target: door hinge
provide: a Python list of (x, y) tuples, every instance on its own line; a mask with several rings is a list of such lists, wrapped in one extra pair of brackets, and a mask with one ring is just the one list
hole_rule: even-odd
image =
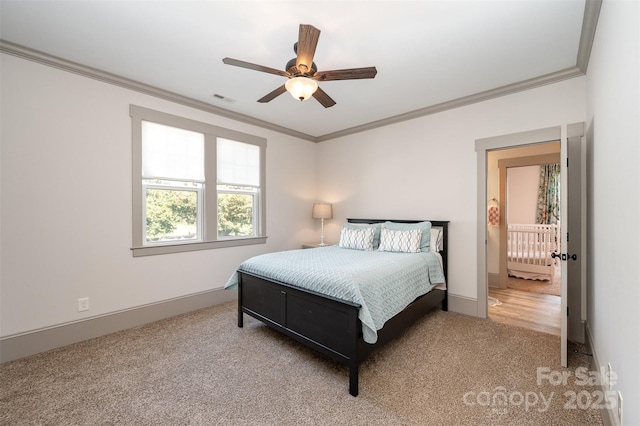
[(567, 318), (569, 315), (569, 306), (567, 306)]
[(569, 165), (569, 159), (567, 156), (566, 162), (566, 166), (568, 169)]

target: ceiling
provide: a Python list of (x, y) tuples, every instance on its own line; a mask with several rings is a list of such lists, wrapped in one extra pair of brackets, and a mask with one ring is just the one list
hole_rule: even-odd
[[(362, 1), (58, 1), (0, 1), (2, 52), (23, 56), (225, 115), (230, 117), (314, 141), (326, 139), (476, 101), (584, 74), (596, 21), (589, 19), (590, 2), (584, 0)], [(301, 22), (322, 30), (314, 58), (319, 71), (374, 66), (378, 69), (375, 79), (320, 82), (320, 87), (338, 103), (327, 110), (314, 99), (300, 102), (286, 93), (265, 104), (256, 101), (285, 82), (287, 78), (223, 64), (222, 58), (229, 57), (282, 70), (294, 55), (293, 48)]]

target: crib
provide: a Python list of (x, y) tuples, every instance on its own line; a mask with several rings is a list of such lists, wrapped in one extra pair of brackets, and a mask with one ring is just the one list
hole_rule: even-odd
[(554, 224), (509, 224), (507, 242), (507, 264), (508, 274), (515, 277), (536, 280), (553, 280), (555, 276), (555, 259), (551, 257), (551, 253), (559, 250), (559, 226)]

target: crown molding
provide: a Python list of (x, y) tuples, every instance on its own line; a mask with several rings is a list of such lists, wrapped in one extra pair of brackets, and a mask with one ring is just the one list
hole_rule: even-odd
[(393, 124), (469, 105), (508, 95), (542, 86), (577, 77), (583, 76), (585, 74), (576, 66), (567, 69), (508, 85), (430, 106), (373, 122), (325, 135), (316, 138), (318, 142), (321, 142)]
[(0, 39), (0, 52), (69, 72), (110, 84), (166, 100), (238, 121), (313, 142), (317, 142), (316, 137), (300, 132), (249, 116), (225, 109), (200, 101), (143, 83), (67, 60)]
[(577, 57), (577, 67), (586, 74), (591, 51), (595, 35), (598, 19), (602, 4), (602, 0), (586, 0), (580, 42)]

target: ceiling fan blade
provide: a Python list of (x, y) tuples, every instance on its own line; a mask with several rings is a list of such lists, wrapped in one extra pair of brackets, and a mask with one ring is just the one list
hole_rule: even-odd
[(336, 103), (330, 96), (319, 87), (317, 89), (312, 96), (321, 104), (326, 108), (333, 107)]
[(257, 102), (262, 103), (266, 103), (272, 100), (278, 96), (286, 92), (286, 88), (284, 84), (266, 95), (257, 101)]
[(290, 74), (288, 72), (272, 68), (251, 63), (227, 57), (223, 59), (223, 63), (230, 65), (262, 72), (278, 75), (286, 77), (290, 77)]
[(362, 68), (358, 68), (335, 70), (316, 72), (312, 77), (314, 80), (323, 81), (348, 80), (353, 79), (367, 79), (374, 78), (377, 73), (377, 69), (374, 67), (366, 67)]
[(297, 51), (296, 66), (301, 73), (305, 73), (310, 71), (313, 63), (313, 59), (320, 34), (320, 30), (310, 25), (301, 24), (299, 28), (299, 36), (297, 46)]

